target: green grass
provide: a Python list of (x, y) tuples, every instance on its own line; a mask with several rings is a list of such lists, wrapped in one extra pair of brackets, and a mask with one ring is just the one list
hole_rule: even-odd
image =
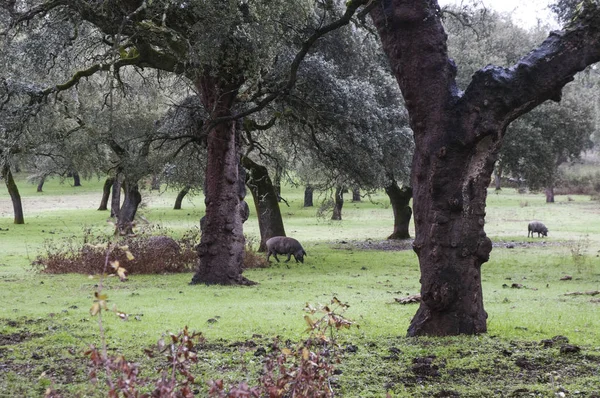
[[(585, 196), (557, 197), (558, 202), (547, 206), (542, 195), (521, 195), (508, 188), (497, 194), (490, 189), (485, 230), (496, 244), (489, 262), (482, 267), (485, 309), (488, 313), (488, 333), (483, 336), (436, 339), (412, 339), (403, 337), (417, 306), (396, 304), (394, 299), (419, 292), (418, 261), (413, 251), (360, 250), (353, 242), (383, 241), (392, 231), (392, 211), (382, 193), (360, 203), (346, 202), (341, 223), (316, 217), (316, 208), (301, 208), (302, 189), (287, 187), (283, 194), (291, 206), (281, 205), (287, 234), (301, 240), (308, 253), (304, 264), (273, 264), (271, 268), (245, 271), (245, 276), (259, 284), (251, 287), (189, 286), (192, 274), (133, 276), (125, 284), (112, 277), (104, 281), (104, 292), (118, 309), (132, 315), (126, 323), (108, 313), (103, 319), (110, 348), (147, 365), (141, 350), (154, 343), (166, 330), (175, 332), (185, 326), (201, 332), (215, 347), (204, 350), (198, 372), (202, 381), (215, 376), (237, 381), (246, 376), (243, 368), (260, 369), (260, 363), (251, 352), (242, 352), (234, 343), (253, 339), (264, 346), (274, 336), (295, 341), (304, 338), (304, 303), (326, 304), (334, 296), (351, 305), (345, 315), (361, 326), (342, 333), (340, 343), (358, 346), (356, 353), (344, 353), (336, 383), (341, 396), (382, 397), (388, 391), (399, 397), (451, 396), (449, 391), (465, 396), (552, 396), (558, 387), (587, 396), (599, 390), (600, 320), (597, 315), (599, 303), (590, 301), (591, 296), (565, 296), (566, 292), (600, 290), (599, 252), (600, 248), (600, 206)], [(102, 396), (87, 380), (82, 350), (100, 341), (97, 320), (88, 313), (99, 278), (82, 275), (46, 275), (33, 272), (30, 264), (40, 252), (45, 240), (80, 235), (85, 228), (97, 234), (110, 234), (113, 228), (106, 222), (108, 213), (96, 211), (103, 181), (88, 181), (79, 189), (50, 179), (40, 195), (32, 184), (19, 183), (25, 206), (25, 225), (13, 225), (10, 206), (0, 209), (0, 308), (0, 363), (0, 391), (9, 396), (41, 396), (51, 382), (67, 396)], [(141, 214), (154, 225), (159, 225), (177, 236), (196, 226), (204, 211), (202, 196), (185, 200), (182, 211), (171, 210), (176, 192), (145, 192)], [(539, 342), (561, 334), (583, 349), (581, 354), (561, 355), (557, 347), (541, 348)], [(433, 354), (439, 375), (422, 375), (415, 371), (413, 361)], [(543, 220), (550, 230), (548, 239), (527, 238), (527, 223), (534, 219)], [(258, 241), (257, 219), (251, 216), (244, 228), (250, 240)], [(0, 203), (9, 203), (7, 193), (1, 192)], [(397, 358), (389, 355), (392, 347), (401, 351)], [(572, 280), (560, 281), (564, 275), (572, 275)], [(559, 382), (551, 371), (560, 372)]]

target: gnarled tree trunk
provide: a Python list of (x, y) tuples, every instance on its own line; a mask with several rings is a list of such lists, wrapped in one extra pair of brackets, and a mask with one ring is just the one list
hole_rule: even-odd
[(387, 239), (410, 239), (409, 226), (412, 214), (412, 210), (409, 205), (410, 200), (412, 197), (412, 189), (407, 186), (400, 188), (395, 180), (393, 180), (389, 185), (385, 187), (385, 191), (390, 199), (390, 202), (392, 206), (394, 217), (394, 229), (392, 234)]
[(120, 208), (117, 218), (117, 226), (120, 235), (128, 235), (133, 234), (134, 219), (142, 199), (137, 181), (129, 180), (126, 177), (122, 185), (124, 192), (124, 198), (122, 206)]
[(261, 239), (260, 245), (258, 251), (262, 252), (266, 251), (266, 241), (270, 238), (276, 236), (286, 236), (286, 235), (275, 188), (270, 178), (266, 167), (255, 162), (247, 156), (242, 156), (242, 163), (248, 172), (246, 178), (246, 184), (252, 194), (254, 201), (259, 224)]
[(347, 191), (344, 187), (338, 186), (336, 189), (334, 197), (334, 202), (333, 213), (331, 219), (332, 220), (342, 220), (342, 210), (344, 202), (343, 194)]
[(98, 210), (101, 211), (105, 211), (109, 208), (107, 208), (112, 186), (114, 182), (114, 178), (110, 177), (108, 177), (105, 181), (104, 185), (103, 186), (103, 192), (100, 205), (99, 206)]
[(39, 180), (38, 183), (36, 191), (39, 192), (43, 192), (43, 188), (45, 181), (47, 177), (46, 175), (42, 175)]
[(191, 188), (190, 186), (184, 186), (179, 192), (176, 198), (174, 206), (174, 210), (181, 210), (182, 206), (182, 202), (184, 198), (189, 192)]
[(462, 92), (456, 87), (456, 66), (448, 57), (446, 43), (447, 36), (442, 26), (437, 0), (384, 0), (371, 14), (405, 100), (415, 140), (411, 180), (416, 235), (413, 247), (418, 256), (421, 270), (421, 304), (408, 329), (408, 336), (472, 334), (485, 332), (487, 315), (484, 309), (481, 284), (481, 265), (489, 259), (492, 245), (484, 230), (486, 196), (492, 173), (507, 125), (516, 118), (549, 99), (560, 100), (562, 87), (589, 64), (600, 60), (600, 29), (584, 26), (600, 19), (594, 14), (588, 14), (589, 20), (574, 24), (571, 30), (551, 34), (538, 48), (525, 56), (512, 68), (488, 66), (475, 73), (469, 86)]
[(13, 205), (14, 219), (14, 224), (24, 224), (24, 216), (21, 198), (18, 188), (14, 180), (12, 173), (8, 164), (4, 164), (2, 167), (2, 176), (4, 180)]
[[(205, 195), (206, 213), (204, 217), (201, 241), (198, 247), (199, 262), (197, 270), (190, 283), (220, 284), (225, 285), (254, 283), (242, 276), (245, 239), (243, 233), (241, 209), (245, 192), (245, 176), (239, 174), (244, 171), (239, 165), (238, 131), (234, 121), (224, 121), (214, 125), (208, 132), (207, 141), (207, 161), (205, 185)], [(196, 83), (205, 109), (212, 110), (211, 119), (231, 116), (231, 110), (239, 84), (223, 84), (215, 77), (205, 75)]]
[(305, 187), (304, 196), (304, 202), (303, 207), (312, 207), (313, 205), (313, 198), (314, 188), (309, 184), (308, 183)]
[(122, 179), (122, 175), (118, 172), (115, 178), (114, 178), (112, 187), (111, 204), (111, 217), (116, 217), (119, 213), (121, 205), (121, 201)]

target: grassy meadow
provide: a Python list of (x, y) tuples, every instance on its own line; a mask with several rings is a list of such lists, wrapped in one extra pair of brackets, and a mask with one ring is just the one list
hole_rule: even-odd
[[(404, 336), (417, 304), (399, 305), (394, 299), (420, 292), (417, 256), (410, 250), (396, 250), (384, 240), (392, 231), (392, 210), (383, 192), (356, 204), (347, 199), (340, 222), (316, 217), (317, 208), (302, 208), (303, 188), (285, 187), (283, 195), (290, 205), (281, 204), (287, 234), (300, 240), (308, 253), (304, 264), (273, 263), (270, 268), (246, 270), (245, 276), (259, 284), (249, 287), (190, 286), (191, 274), (132, 276), (126, 283), (109, 277), (102, 282), (110, 303), (130, 315), (126, 323), (110, 312), (102, 318), (109, 349), (150, 368), (156, 363), (144, 357), (143, 349), (153, 344), (166, 332), (176, 332), (185, 326), (203, 333), (207, 341), (197, 368), (197, 397), (206, 393), (205, 381), (215, 378), (253, 383), (262, 365), (254, 347), (267, 346), (272, 338), (295, 341), (305, 338), (304, 304), (328, 304), (333, 296), (350, 305), (344, 316), (359, 324), (336, 337), (344, 349), (335, 382), (336, 395), (348, 397), (406, 397), (567, 396), (600, 397), (600, 302), (594, 296), (564, 294), (600, 290), (600, 204), (586, 196), (557, 196), (556, 204), (546, 204), (544, 194), (519, 194), (509, 187), (498, 193), (489, 191), (485, 231), (495, 244), (490, 261), (482, 266), (484, 300), (488, 318), (487, 335), (449, 338), (408, 338)], [(49, 386), (66, 396), (104, 396), (103, 384), (93, 385), (88, 380), (89, 364), (82, 354), (90, 344), (100, 345), (98, 321), (89, 312), (100, 277), (76, 274), (50, 275), (37, 272), (31, 264), (49, 241), (82, 236), (84, 230), (110, 235), (114, 229), (107, 221), (108, 213), (97, 211), (103, 181), (84, 181), (81, 188), (49, 179), (42, 194), (35, 192), (35, 185), (18, 180), (24, 206), (26, 225), (12, 225), (12, 207), (6, 190), (0, 192), (0, 340), (0, 396), (43, 396)], [(152, 226), (177, 237), (196, 227), (204, 211), (202, 196), (185, 198), (182, 210), (172, 210), (176, 192), (144, 191), (141, 213)], [(529, 220), (542, 220), (550, 230), (548, 238), (526, 238)], [(582, 351), (561, 354), (559, 344), (546, 347), (540, 342), (561, 335)], [(250, 243), (259, 241), (257, 218), (252, 214), (244, 229)]]

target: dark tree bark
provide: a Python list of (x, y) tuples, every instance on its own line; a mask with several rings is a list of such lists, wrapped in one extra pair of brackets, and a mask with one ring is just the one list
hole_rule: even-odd
[(113, 180), (112, 188), (111, 205), (111, 217), (117, 217), (120, 211), (121, 203), (122, 178), (118, 172), (116, 176)]
[(600, 59), (600, 17), (597, 12), (588, 14), (590, 28), (574, 23), (572, 30), (551, 34), (549, 38), (510, 69), (488, 66), (474, 74), (472, 81), (463, 93), (456, 86), (456, 66), (448, 58), (445, 33), (440, 18), (439, 7), (436, 0), (384, 0), (371, 14), (405, 100), (415, 140), (411, 180), (414, 207), (416, 235), (413, 247), (419, 258), (421, 273), (421, 304), (408, 329), (408, 336), (472, 334), (485, 332), (487, 328), (481, 288), (481, 265), (489, 259), (492, 245), (484, 230), (486, 196), (494, 165), (507, 125), (513, 120), (548, 99), (559, 100), (563, 86), (573, 79), (574, 74)]
[(73, 181), (74, 182), (73, 185), (75, 187), (81, 187), (82, 185), (81, 186), (80, 176), (77, 171), (73, 171), (72, 173)]
[(334, 197), (334, 202), (333, 213), (331, 219), (332, 220), (342, 220), (342, 209), (344, 202), (343, 194), (347, 191), (346, 189), (340, 186), (339, 185), (336, 189)]
[(122, 185), (124, 192), (124, 200), (117, 217), (117, 227), (120, 235), (129, 235), (133, 234), (133, 229), (135, 216), (142, 198), (137, 181), (125, 179)]
[(286, 235), (275, 188), (268, 174), (268, 170), (265, 166), (258, 164), (246, 156), (243, 156), (242, 163), (247, 171), (246, 184), (252, 194), (254, 201), (259, 224), (259, 228), (261, 236), (261, 241), (258, 251), (262, 252), (266, 251), (266, 241), (270, 238), (276, 236), (286, 236)]
[(186, 186), (181, 189), (176, 198), (174, 206), (174, 210), (181, 210), (182, 208), (182, 202), (184, 198), (189, 192), (191, 188), (190, 186)]
[[(226, 121), (217, 124), (209, 130), (207, 137), (207, 162), (205, 188), (205, 197), (206, 211), (200, 243), (198, 247), (199, 263), (198, 268), (190, 283), (195, 284), (199, 283), (228, 285), (237, 284), (254, 284), (242, 276), (245, 239), (243, 233), (242, 220), (240, 206), (244, 206), (243, 199), (245, 192), (245, 176), (240, 175), (243, 169), (239, 164), (239, 136), (235, 121)], [(214, 77), (206, 75), (200, 78), (197, 84), (204, 107), (213, 111), (210, 118), (226, 117), (231, 115), (231, 109), (240, 83), (226, 84)]]
[(101, 211), (105, 211), (109, 208), (107, 208), (112, 186), (114, 182), (114, 178), (110, 177), (108, 177), (105, 181), (104, 185), (103, 186), (103, 192), (100, 205), (99, 206), (98, 210)]
[(554, 191), (554, 186), (549, 186), (545, 188), (546, 203), (553, 203), (555, 202)]
[(412, 188), (405, 186), (400, 188), (394, 179), (391, 184), (385, 187), (385, 191), (390, 199), (390, 202), (392, 206), (394, 217), (394, 229), (392, 234), (387, 239), (410, 239), (409, 226), (412, 214), (412, 210), (409, 206), (410, 199), (412, 198)]
[(304, 195), (304, 207), (313, 207), (313, 198), (314, 188), (309, 184), (307, 184), (305, 188)]
[(352, 193), (352, 202), (361, 202), (362, 198), (361, 199), (360, 188), (356, 187), (358, 188), (353, 188)]
[(18, 188), (14, 180), (12, 173), (8, 164), (4, 164), (2, 168), (2, 176), (4, 180), (13, 205), (14, 219), (14, 224), (24, 224), (24, 216), (21, 198)]
[(42, 175), (44, 176), (41, 176), (38, 182), (37, 188), (36, 191), (39, 192), (43, 192), (43, 187), (47, 176), (46, 175)]

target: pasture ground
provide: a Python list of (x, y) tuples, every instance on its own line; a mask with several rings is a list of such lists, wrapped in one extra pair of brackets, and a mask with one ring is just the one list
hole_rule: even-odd
[[(384, 240), (392, 231), (392, 211), (385, 196), (379, 193), (356, 204), (347, 199), (340, 223), (316, 217), (316, 208), (302, 208), (302, 188), (286, 187), (284, 196), (291, 206), (281, 205), (287, 234), (300, 240), (308, 253), (304, 264), (273, 263), (271, 268), (247, 270), (244, 275), (259, 284), (248, 287), (189, 286), (192, 274), (132, 276), (126, 283), (109, 277), (103, 283), (111, 305), (131, 315), (126, 323), (109, 312), (102, 317), (110, 351), (139, 362), (150, 375), (156, 363), (143, 355), (143, 349), (153, 344), (163, 335), (187, 327), (202, 332), (206, 340), (199, 353), (201, 359), (194, 371), (198, 376), (197, 395), (202, 397), (209, 379), (224, 378), (226, 382), (247, 380), (252, 385), (262, 365), (258, 347), (267, 348), (274, 337), (295, 342), (305, 338), (304, 304), (327, 304), (334, 296), (351, 306), (344, 315), (361, 326), (339, 333), (342, 360), (334, 385), (338, 397), (422, 397), (563, 396), (600, 397), (600, 296), (565, 294), (600, 290), (600, 205), (586, 196), (557, 196), (557, 204), (545, 204), (543, 194), (518, 194), (512, 189), (489, 193), (485, 231), (495, 244), (490, 261), (483, 265), (483, 290), (488, 319), (487, 335), (446, 338), (406, 338), (405, 333), (417, 305), (399, 305), (395, 299), (419, 292), (418, 260), (406, 243), (392, 244)], [(92, 344), (100, 344), (98, 321), (89, 314), (99, 277), (73, 274), (51, 275), (35, 272), (31, 265), (47, 241), (82, 236), (84, 230), (109, 235), (113, 229), (107, 222), (107, 212), (97, 212), (102, 181), (87, 181), (78, 189), (51, 179), (40, 193), (35, 192), (35, 186), (20, 180), (19, 185), (23, 198), (26, 225), (12, 225), (12, 208), (6, 191), (0, 192), (0, 340), (0, 396), (42, 396), (50, 385), (64, 396), (106, 396), (101, 383), (93, 386), (88, 379), (89, 363), (82, 353)], [(201, 196), (184, 200), (183, 210), (172, 210), (175, 192), (143, 191), (144, 203), (140, 213), (152, 224), (176, 237), (197, 226), (204, 211)], [(548, 238), (526, 238), (528, 221), (535, 219), (545, 222), (550, 230)], [(249, 240), (257, 243), (258, 225), (253, 214), (244, 227)], [(566, 340), (554, 336), (564, 336), (579, 352), (560, 352)]]

